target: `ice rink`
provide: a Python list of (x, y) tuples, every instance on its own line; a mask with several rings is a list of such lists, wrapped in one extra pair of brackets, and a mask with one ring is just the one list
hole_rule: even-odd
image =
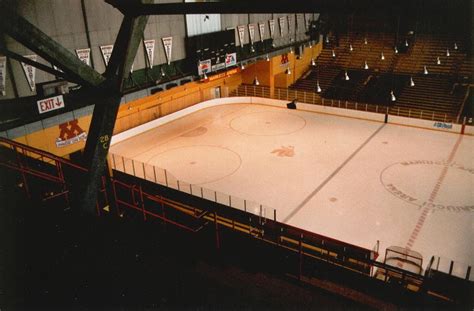
[(379, 239), (381, 257), (389, 245), (406, 247), (422, 254), (424, 269), (433, 255), (441, 257), (441, 264), (449, 265), (449, 260), (454, 260), (457, 267), (474, 266), (474, 137), (325, 114), (253, 104), (227, 104), (203, 109), (113, 145), (110, 153), (166, 169), (179, 180), (259, 203), (276, 209), (278, 221), (367, 248), (372, 248)]

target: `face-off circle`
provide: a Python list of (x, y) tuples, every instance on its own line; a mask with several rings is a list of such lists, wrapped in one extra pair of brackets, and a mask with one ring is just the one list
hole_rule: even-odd
[[(419, 207), (419, 208), (426, 207), (430, 208), (434, 211), (461, 212), (467, 212), (474, 211), (474, 193), (471, 188), (474, 183), (474, 169), (465, 166), (457, 163), (447, 163), (442, 161), (424, 160), (414, 160), (410, 161), (404, 161), (395, 163), (385, 168), (380, 175), (380, 180), (385, 189), (394, 196), (406, 202)], [(428, 199), (434, 196), (432, 203)], [(445, 173), (442, 179), (441, 176), (445, 169)]]
[(204, 184), (214, 182), (231, 175), (237, 171), (241, 165), (241, 159), (239, 154), (229, 149), (217, 146), (201, 146), (188, 146), (171, 149), (156, 155), (147, 162), (147, 165), (152, 165), (167, 170), (170, 175), (181, 181), (192, 184)]

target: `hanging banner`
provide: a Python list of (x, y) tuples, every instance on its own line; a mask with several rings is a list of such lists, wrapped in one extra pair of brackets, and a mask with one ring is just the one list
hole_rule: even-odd
[(76, 53), (79, 59), (84, 63), (89, 66), (90, 66), (90, 53), (91, 49), (90, 48), (87, 48), (83, 49), (76, 49)]
[(241, 25), (239, 26), (237, 26), (239, 39), (240, 45), (242, 48), (244, 45), (244, 38), (245, 30), (245, 26)]
[(144, 40), (144, 45), (148, 61), (149, 68), (153, 68), (154, 57), (155, 41), (154, 39), (150, 40)]
[(225, 61), (225, 67), (231, 67), (236, 65), (237, 63), (237, 55), (234, 51), (234, 53), (226, 54)]
[(108, 63), (112, 54), (113, 49), (113, 45), (106, 45), (104, 46), (100, 46), (100, 47), (103, 57), (106, 68), (108, 65)]
[(164, 37), (166, 38), (162, 38), (162, 41), (165, 52), (165, 55), (167, 59), (167, 63), (169, 66), (171, 62), (172, 50), (172, 37)]
[(285, 17), (280, 17), (279, 20), (280, 32), (280, 36), (283, 36), (283, 30), (285, 26)]
[(264, 41), (265, 29), (265, 24), (263, 23), (259, 23), (258, 25), (259, 27), (260, 41), (264, 42), (262, 41)]
[(292, 32), (293, 26), (292, 28), (293, 24), (293, 15), (289, 15), (287, 16), (288, 24), (288, 34), (291, 34)]
[(0, 57), (0, 94), (1, 96), (5, 96), (6, 94), (6, 57)]
[(200, 61), (198, 65), (198, 73), (199, 75), (203, 75), (205, 73), (209, 73), (211, 70), (211, 59), (207, 59), (207, 60)]
[(308, 27), (309, 25), (309, 21), (310, 23), (309, 19), (308, 19), (306, 14), (303, 14), (303, 22), (305, 29), (305, 31), (307, 31), (309, 27)]
[(274, 35), (275, 25), (275, 21), (276, 20), (272, 19), (270, 20), (269, 21), (269, 26), (270, 36), (273, 40)]
[(296, 17), (296, 32), (302, 31), (301, 30), (302, 26), (301, 28), (303, 18), (303, 14), (297, 14)]
[[(21, 64), (22, 66), (29, 85), (32, 92), (35, 92), (35, 74), (36, 68), (28, 64), (26, 64), (22, 62)], [(36, 62), (37, 60), (37, 55), (27, 55), (23, 57), (25, 57), (31, 60)]]
[(250, 43), (253, 45), (255, 37), (255, 26), (254, 24), (250, 24), (248, 25), (249, 33)]

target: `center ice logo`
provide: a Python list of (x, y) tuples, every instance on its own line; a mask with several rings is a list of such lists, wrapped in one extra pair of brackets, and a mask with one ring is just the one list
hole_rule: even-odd
[(474, 202), (472, 202), (472, 196), (468, 195), (470, 186), (474, 181), (474, 169), (455, 162), (449, 163), (444, 161), (422, 160), (414, 160), (395, 163), (385, 168), (380, 175), (380, 180), (385, 189), (395, 197), (420, 208), (428, 208), (433, 212), (441, 211), (454, 212), (474, 212)]

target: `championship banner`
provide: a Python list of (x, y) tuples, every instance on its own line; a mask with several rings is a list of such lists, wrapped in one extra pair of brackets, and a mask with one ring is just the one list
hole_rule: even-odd
[(154, 39), (150, 40), (144, 40), (144, 45), (148, 61), (149, 68), (153, 68), (154, 57), (155, 41)]
[(0, 95), (5, 96), (6, 94), (6, 57), (0, 57)]
[(260, 41), (262, 41), (263, 43), (264, 39), (265, 29), (265, 25), (264, 23), (260, 23), (258, 25), (259, 27)]
[(283, 30), (285, 26), (285, 17), (280, 17), (279, 20), (280, 32), (280, 36), (283, 36)]
[(84, 63), (89, 66), (90, 66), (90, 53), (91, 49), (90, 48), (87, 48), (83, 49), (76, 49), (76, 53), (79, 59)]
[(207, 60), (200, 61), (198, 65), (198, 73), (199, 75), (203, 75), (205, 73), (209, 73), (211, 70), (211, 59), (207, 59)]
[(251, 45), (253, 45), (255, 36), (255, 25), (253, 24), (249, 24), (248, 26), (249, 32), (249, 36)]
[(172, 50), (172, 37), (164, 37), (166, 38), (162, 38), (162, 41), (165, 52), (165, 55), (167, 59), (167, 63), (169, 66), (171, 62)]
[(113, 45), (107, 45), (105, 46), (100, 46), (101, 51), (103, 56), (104, 62), (107, 68), (113, 49)]
[(237, 63), (237, 55), (234, 51), (234, 53), (226, 54), (225, 61), (225, 67), (231, 67), (236, 65)]
[[(36, 68), (28, 64), (26, 64), (22, 62), (21, 64), (23, 69), (29, 85), (32, 92), (36, 91), (35, 90), (35, 76)], [(27, 55), (23, 57), (25, 57), (31, 60), (36, 62), (37, 60), (37, 55)]]
[(302, 14), (297, 14), (296, 17), (296, 32), (302, 31), (301, 30), (301, 26), (303, 18), (304, 15)]
[(237, 26), (239, 39), (240, 45), (242, 48), (244, 45), (244, 38), (245, 30), (245, 26), (241, 25), (239, 26)]
[(270, 36), (273, 40), (274, 35), (275, 25), (275, 21), (276, 20), (273, 19), (269, 20), (269, 28), (270, 32)]
[(303, 23), (306, 31), (308, 30), (309, 22), (309, 21), (306, 14), (303, 14)]

